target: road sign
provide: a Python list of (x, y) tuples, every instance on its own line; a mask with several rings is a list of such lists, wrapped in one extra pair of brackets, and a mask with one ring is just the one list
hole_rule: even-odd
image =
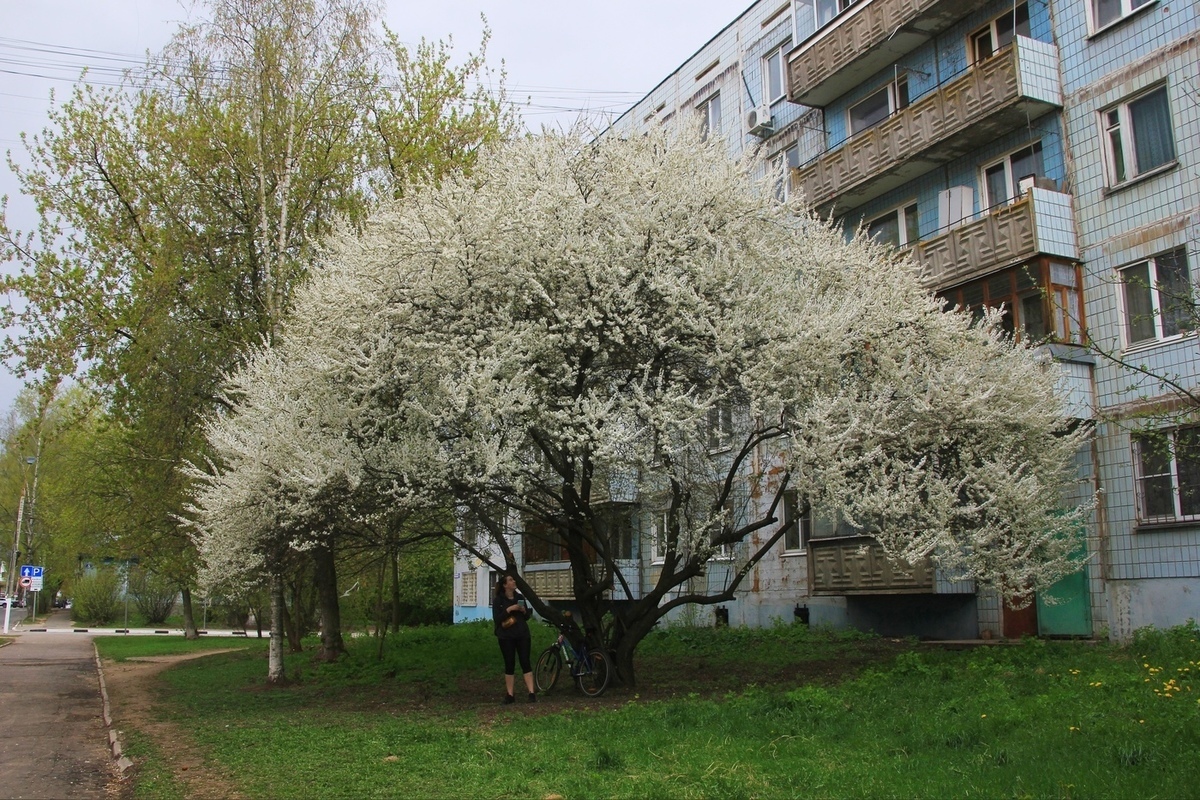
[[(44, 566), (22, 565), (20, 569), (21, 580), (22, 586), (27, 586), (34, 591), (41, 591), (43, 587), (44, 575)], [(26, 584), (24, 579), (29, 579), (30, 583)]]
[(32, 586), (33, 580), (31, 577), (21, 577), (20, 582), (21, 586), (28, 589)]

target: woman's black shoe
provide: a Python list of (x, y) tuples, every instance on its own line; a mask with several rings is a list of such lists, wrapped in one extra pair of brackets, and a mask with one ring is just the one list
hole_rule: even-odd
[(503, 700), (502, 704), (512, 704), (516, 701), (512, 694), (507, 694)]

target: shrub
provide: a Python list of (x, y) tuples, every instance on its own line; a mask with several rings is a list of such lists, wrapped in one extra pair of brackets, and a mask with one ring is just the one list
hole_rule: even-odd
[(73, 607), (75, 618), (84, 623), (97, 625), (110, 623), (116, 616), (120, 589), (120, 579), (115, 570), (109, 569), (102, 569), (91, 574), (82, 576), (74, 582)]
[(158, 574), (142, 569), (131, 570), (129, 577), (129, 591), (138, 610), (144, 618), (147, 624), (154, 625), (163, 623), (171, 615), (179, 589), (173, 582)]

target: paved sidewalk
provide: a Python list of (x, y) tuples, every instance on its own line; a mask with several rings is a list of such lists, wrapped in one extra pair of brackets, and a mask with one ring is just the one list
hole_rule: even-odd
[[(0, 787), (0, 798), (103, 798), (115, 774), (108, 745), (91, 634), (48, 636), (17, 630), (15, 642), (0, 649)], [(69, 612), (59, 610), (51, 614), (40, 627), (56, 631), (71, 630)]]

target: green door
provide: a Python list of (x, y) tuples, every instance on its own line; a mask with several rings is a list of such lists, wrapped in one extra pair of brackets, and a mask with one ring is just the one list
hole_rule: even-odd
[[(1037, 612), (1038, 632), (1040, 636), (1079, 636), (1088, 637), (1092, 635), (1092, 628), (1088, 587), (1088, 570), (1085, 564), (1078, 572), (1064, 577), (1054, 584), (1045, 592), (1037, 594)], [(1054, 603), (1047, 602), (1047, 596), (1054, 599)]]

